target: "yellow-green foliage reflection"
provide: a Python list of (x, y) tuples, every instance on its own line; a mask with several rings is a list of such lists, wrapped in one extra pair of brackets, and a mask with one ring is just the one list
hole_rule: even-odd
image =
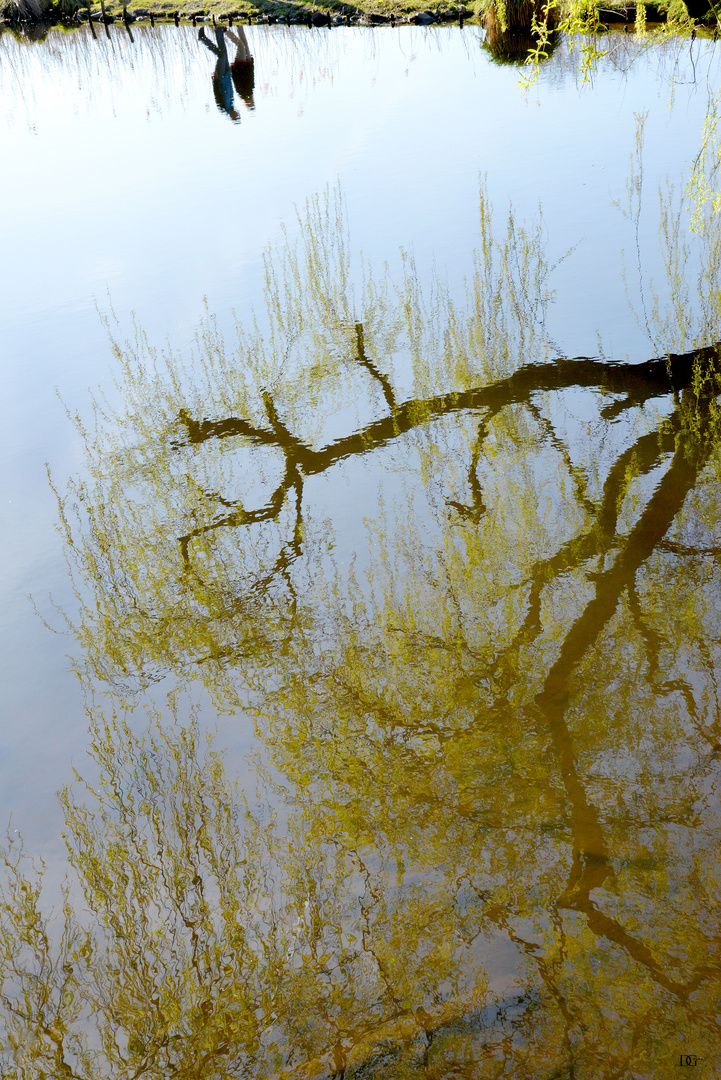
[(440, 896), (432, 883), (409, 884), (390, 856), (361, 854), (328, 834), (320, 841), (297, 816), (285, 837), (254, 818), (210, 745), (203, 747), (195, 723), (163, 730), (156, 721), (138, 736), (121, 720), (93, 722), (91, 753), (99, 774), (93, 786), (80, 781), (62, 794), (70, 862), (86, 903), (72, 905), (69, 890), (60, 920), (46, 920), (40, 906), (41, 875), (28, 867), (16, 844), (6, 851), (0, 960), (2, 1031), (0, 1060), (4, 1077), (72, 1076), (85, 1078), (270, 1076), (278, 1070), (298, 1076), (309, 1061), (331, 1071), (347, 1059), (361, 1062), (384, 1033), (402, 1047), (484, 1001), (484, 973), (467, 956), (467, 945), (478, 934), (482, 918), (479, 901), (461, 910)]
[[(482, 192), (481, 242), (463, 301), (421, 288), (409, 257), (401, 281), (352, 264), (339, 196), (313, 200), (301, 220), (303, 239), (267, 256), (266, 313), (229, 348), (209, 316), (191, 358), (156, 353), (142, 335), (116, 345), (119, 409), (98, 400), (94, 425), (84, 430), (88, 470), (59, 503), (80, 613), (73, 621), (83, 679), (132, 705), (148, 682), (165, 679), (169, 689), (200, 681), (220, 709), (255, 719), (265, 797), (289, 816), (281, 831), (266, 814), (251, 816), (211, 753), (201, 758), (195, 728), (137, 738), (118, 720), (95, 723), (93, 753), (104, 782), (82, 797), (64, 794), (72, 864), (93, 917), (86, 924), (69, 904), (60, 945), (32, 946), (79, 1075), (238, 1076), (498, 1076), (676, 1076), (678, 1042), (711, 1063), (719, 1055), (718, 781), (719, 395), (718, 225), (708, 216), (698, 255), (708, 294), (698, 306), (650, 304), (640, 314), (661, 354), (638, 366), (553, 356), (545, 328), (550, 273), (541, 228), (523, 229), (511, 217), (499, 242)], [(42, 926), (10, 859), (5, 1006), (47, 1055), (58, 1050), (35, 994), (42, 981), (20, 973), (24, 926)], [(318, 496), (320, 482), (355, 486), (366, 515), (351, 551), (337, 543), (341, 525)], [(683, 287), (686, 262), (670, 211), (661, 220), (671, 289)], [(629, 217), (641, 186), (631, 177)]]
[[(287, 244), (266, 258), (266, 316), (248, 330), (239, 324), (235, 346), (230, 350), (210, 315), (198, 332), (195, 356), (159, 355), (138, 328), (132, 342), (115, 341), (120, 410), (97, 399), (93, 428), (76, 419), (86, 443), (89, 480), (76, 482), (60, 505), (70, 567), (78, 585), (82, 616), (73, 624), (93, 672), (135, 687), (167, 672), (201, 674), (216, 691), (232, 658), (242, 655), (244, 666), (263, 665), (289, 633), (289, 622), (299, 617), (288, 572), (311, 525), (303, 517), (303, 484), (346, 460), (389, 445), (438, 416), (472, 407), (472, 391), (546, 356), (544, 313), (550, 297), (540, 229), (529, 235), (510, 220), (504, 245), (495, 244), (490, 232), (490, 208), (481, 201), (482, 239), (466, 306), (459, 311), (439, 288), (423, 297), (410, 258), (400, 284), (363, 266), (355, 287), (338, 193), (311, 201), (303, 218), (303, 243)], [(333, 418), (342, 406), (347, 434), (333, 437)]]

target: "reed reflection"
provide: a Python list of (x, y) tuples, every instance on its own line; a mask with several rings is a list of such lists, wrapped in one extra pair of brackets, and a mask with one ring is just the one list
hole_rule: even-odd
[[(255, 719), (264, 799), (288, 812), (286, 832), (245, 807), (212, 756), (199, 764), (195, 729), (154, 727), (140, 740), (116, 719), (96, 718), (92, 752), (104, 782), (81, 797), (64, 794), (72, 866), (84, 888), (96, 928), (89, 960), (40, 959), (71, 1031), (82, 1011), (128, 1037), (122, 1068), (160, 1075), (236, 1075), (474, 1075), (675, 1076), (678, 1041), (711, 1063), (719, 1056), (718, 782), (721, 722), (717, 691), (721, 360), (719, 224), (708, 214), (699, 253), (705, 292), (695, 310), (686, 251), (666, 244), (666, 272), (675, 294), (686, 279), (688, 303), (648, 314), (656, 357), (640, 365), (555, 356), (545, 330), (552, 278), (541, 223), (526, 228), (511, 217), (500, 239), (481, 190), (478, 251), (464, 301), (422, 287), (409, 258), (401, 281), (354, 267), (339, 194), (311, 200), (300, 220), (300, 237), (267, 254), (265, 314), (229, 348), (210, 316), (199, 330), (194, 357), (160, 356), (141, 334), (115, 340), (120, 409), (98, 399), (93, 423), (83, 427), (88, 474), (58, 500), (77, 600), (78, 673), (115, 708), (138, 706), (150, 684), (203, 685), (221, 710)], [(352, 551), (342, 547), (342, 523), (317, 498), (320, 478), (363, 499), (364, 533)], [(23, 942), (22, 904), (5, 907), (6, 941)], [(6, 960), (7, 1002), (37, 1000), (16, 990), (19, 960)], [(110, 1056), (95, 1061), (95, 1075), (125, 1075)], [(135, 981), (139, 963), (151, 965), (141, 988)]]

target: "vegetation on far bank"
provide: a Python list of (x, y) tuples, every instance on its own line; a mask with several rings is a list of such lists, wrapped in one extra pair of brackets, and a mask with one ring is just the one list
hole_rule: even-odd
[[(148, 3), (116, 0), (0, 0), (0, 28), (27, 25), (61, 25), (72, 27), (91, 18), (95, 21), (125, 19), (129, 22), (148, 20), (170, 21), (216, 19), (231, 23), (235, 20), (323, 26), (362, 23), (416, 23), (421, 24), (469, 22), (484, 25), (491, 17), (512, 24), (516, 21), (516, 8), (528, 9), (528, 23), (565, 25), (567, 14), (556, 1), (534, 3), (523, 0), (471, 0), (467, 3), (445, 3), (441, 0), (279, 0), (202, 0), (202, 6), (195, 0), (152, 0)], [(569, 6), (572, 16), (597, 30), (624, 27), (627, 31), (644, 30), (649, 23), (664, 23), (676, 32), (692, 32), (696, 26), (714, 29), (720, 24), (715, 9), (704, 0), (658, 0), (643, 4), (613, 2), (606, 4), (572, 0)]]

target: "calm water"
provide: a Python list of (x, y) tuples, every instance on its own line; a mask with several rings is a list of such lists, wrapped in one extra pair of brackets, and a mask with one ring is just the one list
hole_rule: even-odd
[[(0, 917), (0, 1060), (8, 1077), (672, 1077), (691, 1054), (699, 1076), (715, 1076), (721, 1066), (719, 875), (719, 553), (721, 270), (721, 225), (703, 211), (692, 233), (684, 193), (720, 70), (713, 43), (683, 40), (645, 48), (618, 34), (588, 82), (578, 74), (579, 53), (561, 43), (531, 89), (522, 90), (517, 69), (494, 62), (476, 29), (236, 29), (227, 71), (191, 28), (134, 26), (22, 41), (0, 36), (0, 194), (4, 211), (0, 268), (2, 499), (0, 817), (11, 820)], [(41, 895), (30, 863), (16, 860), (19, 838), (48, 866)]]

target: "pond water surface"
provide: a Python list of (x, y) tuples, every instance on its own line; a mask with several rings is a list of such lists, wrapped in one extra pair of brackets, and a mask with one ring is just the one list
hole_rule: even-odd
[(718, 49), (710, 40), (603, 38), (606, 54), (584, 80), (580, 47), (561, 42), (529, 88), (515, 67), (496, 63), (474, 27), (315, 30), (235, 26), (224, 58), (214, 30), (134, 25), (22, 40), (0, 35), (0, 194), (5, 210), (0, 268), (2, 499), (0, 816), (10, 823), (0, 906), (0, 1062), (7, 1077), (673, 1077), (687, 1062), (709, 1078), (721, 1068), (719, 869), (721, 372), (721, 225), (685, 195), (719, 79)]

